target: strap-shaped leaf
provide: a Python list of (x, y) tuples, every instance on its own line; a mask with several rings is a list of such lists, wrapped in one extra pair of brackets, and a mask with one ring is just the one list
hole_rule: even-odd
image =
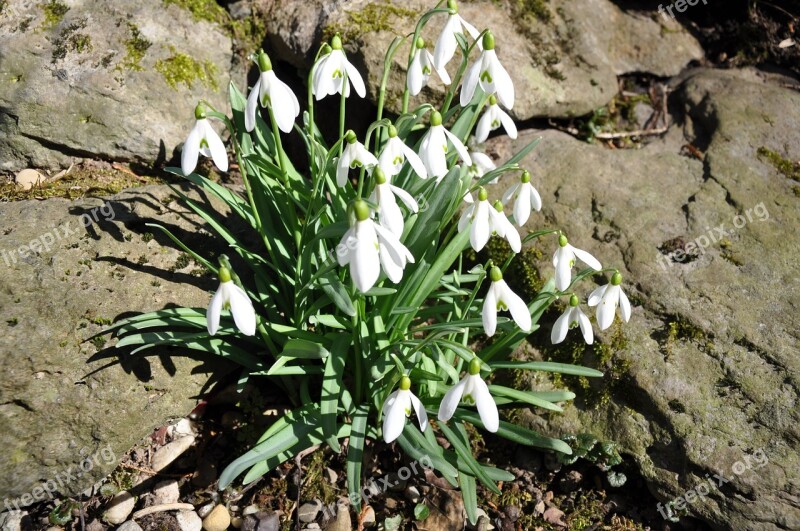
[(488, 385), (489, 389), (492, 395), (497, 395), (507, 397), (513, 399), (514, 401), (526, 403), (533, 406), (557, 412), (563, 412), (562, 408), (548, 401), (542, 399), (528, 392), (518, 390), (498, 385)]
[(602, 377), (604, 373), (591, 368), (576, 365), (551, 362), (498, 362), (489, 364), (493, 370), (502, 369), (530, 370), (588, 377)]
[[(536, 432), (501, 420), (497, 435), (501, 436), (513, 442), (529, 446), (533, 446), (563, 453), (568, 455), (572, 454), (572, 450), (568, 444), (561, 440), (542, 436)], [(484, 426), (478, 414), (472, 411), (461, 409), (457, 409), (454, 416), (459, 419), (469, 422), (480, 427)]]
[(352, 420), (346, 466), (348, 489), (351, 504), (355, 500), (354, 505), (356, 510), (360, 512), (361, 506), (361, 476), (363, 461), (363, 452), (367, 429), (367, 422), (369, 411), (369, 404), (364, 403), (358, 406)]
[(490, 490), (496, 494), (502, 494), (497, 486), (486, 474), (479, 463), (473, 456), (470, 448), (468, 439), (449, 426), (445, 423), (439, 423), (439, 428), (451, 443), (458, 457), (464, 460), (472, 473), (479, 480)]
[(328, 357), (326, 361), (322, 385), (320, 408), (322, 420), (322, 428), (323, 436), (331, 447), (337, 454), (341, 450), (338, 441), (335, 437), (337, 414), (346, 360), (351, 337), (347, 334), (337, 334), (334, 340)]

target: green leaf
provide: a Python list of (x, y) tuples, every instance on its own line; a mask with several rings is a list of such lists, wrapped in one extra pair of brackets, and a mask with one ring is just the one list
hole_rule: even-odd
[(325, 367), (321, 393), (320, 409), (322, 417), (322, 429), (324, 437), (333, 450), (337, 453), (341, 451), (338, 442), (335, 437), (336, 429), (337, 412), (341, 391), (342, 378), (344, 373), (346, 359), (350, 342), (350, 336), (345, 334), (338, 334), (334, 340), (331, 350), (331, 354), (328, 358)]
[(290, 339), (285, 345), (281, 355), (299, 359), (324, 359), (328, 357), (330, 353), (323, 345), (314, 342), (301, 339)]
[(518, 402), (526, 403), (530, 405), (557, 412), (563, 412), (562, 408), (547, 401), (537, 397), (528, 392), (520, 391), (510, 388), (497, 385), (488, 385), (489, 389), (492, 395), (504, 396), (512, 399)]
[(369, 404), (363, 404), (358, 406), (352, 420), (350, 439), (347, 455), (347, 465), (346, 465), (348, 489), (350, 500), (358, 512), (361, 508), (361, 475), (363, 460), (363, 452), (366, 435), (367, 423), (369, 408)]
[(471, 525), (476, 525), (478, 517), (477, 512), (477, 491), (475, 478), (466, 474), (460, 474), (458, 479), (463, 498), (464, 507), (467, 514), (467, 517)]
[(489, 364), (493, 370), (503, 369), (530, 370), (588, 377), (602, 377), (603, 373), (594, 369), (577, 365), (549, 362), (495, 362)]
[(351, 299), (344, 285), (334, 271), (329, 271), (318, 279), (318, 284), (322, 289), (331, 299), (338, 309), (347, 315), (352, 317), (356, 315), (356, 311), (354, 307)]
[[(536, 432), (501, 420), (497, 435), (501, 436), (513, 442), (529, 446), (533, 446), (563, 453), (568, 455), (572, 455), (572, 450), (568, 444), (561, 440), (542, 436)], [(454, 416), (460, 419), (471, 423), (480, 427), (484, 426), (478, 414), (472, 411), (461, 409), (457, 409)]]
[(445, 423), (442, 422), (438, 424), (439, 428), (451, 443), (453, 448), (458, 456), (463, 459), (475, 477), (479, 479), (486, 487), (494, 493), (499, 495), (501, 492), (497, 486), (486, 474), (481, 466), (473, 456), (465, 432), (463, 435), (453, 429)]
[(417, 504), (414, 509), (414, 516), (417, 521), (422, 521), (426, 519), (430, 514), (430, 510), (428, 506), (424, 504)]

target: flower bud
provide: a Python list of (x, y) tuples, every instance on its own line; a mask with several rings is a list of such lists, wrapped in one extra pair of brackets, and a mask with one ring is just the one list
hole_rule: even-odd
[(369, 217), (369, 206), (363, 199), (359, 199), (355, 201), (353, 206), (355, 214), (357, 221), (366, 221)]
[(257, 61), (260, 72), (266, 72), (272, 70), (272, 65), (271, 61), (269, 57), (263, 50), (259, 50), (257, 57)]
[(481, 365), (480, 359), (476, 357), (470, 361), (470, 362), (468, 371), (470, 375), (476, 375), (480, 373)]
[(405, 391), (409, 390), (411, 386), (411, 382), (410, 378), (406, 375), (403, 375), (401, 378), (399, 387), (400, 389)]
[(438, 126), (442, 125), (442, 116), (440, 112), (436, 111), (434, 111), (431, 116), (430, 122), (431, 126)]

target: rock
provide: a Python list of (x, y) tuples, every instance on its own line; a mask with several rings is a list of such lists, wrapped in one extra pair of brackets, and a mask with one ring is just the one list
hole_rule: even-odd
[(0, 529), (7, 531), (21, 531), (22, 527), (22, 523), (28, 513), (25, 511), (10, 510), (2, 513), (0, 513)]
[(103, 516), (103, 520), (110, 524), (115, 525), (125, 522), (133, 510), (137, 499), (128, 491), (122, 491), (111, 499), (107, 505)]
[(241, 528), (243, 524), (243, 520), (241, 517), (237, 516), (232, 516), (231, 519), (231, 525), (232, 527), (237, 529)]
[(180, 497), (180, 488), (177, 480), (174, 479), (158, 483), (154, 488), (153, 493), (155, 498), (154, 503), (155, 505), (177, 503)]
[(350, 514), (347, 506), (343, 504), (339, 504), (336, 516), (326, 527), (326, 531), (351, 531), (352, 527)]
[[(511, 115), (518, 119), (537, 117), (569, 117), (588, 113), (610, 101), (619, 91), (617, 75), (635, 72), (648, 72), (661, 76), (677, 75), (690, 61), (704, 57), (698, 41), (673, 21), (621, 9), (610, 0), (591, 0), (579, 3), (568, 0), (551, 0), (538, 14), (506, 2), (460, 2), (458, 12), (480, 30), (488, 26), (495, 33), (497, 55), (508, 70), (516, 87), (516, 99)], [(383, 73), (385, 52), (394, 37), (412, 32), (419, 15), (434, 7), (434, 2), (424, 0), (396, 1), (381, 3), (331, 3), (328, 11), (306, 2), (276, 2), (267, 21), (271, 42), (280, 56), (289, 57), (295, 65), (310, 68), (321, 34), (341, 33), (352, 60), (365, 75), (370, 99), (375, 103)], [(400, 111), (408, 56), (407, 43), (395, 55), (386, 96), (386, 107), (396, 113)], [(445, 16), (434, 16), (422, 33), (431, 52), (445, 21)], [(445, 86), (437, 79), (424, 93), (436, 99), (444, 99)], [(458, 52), (447, 68), (453, 78), (460, 60)], [(306, 28), (298, 33), (288, 30), (295, 27)]]
[(202, 520), (198, 514), (194, 511), (186, 510), (177, 512), (176, 519), (181, 531), (201, 531), (203, 524)]
[(336, 485), (336, 484), (338, 480), (338, 475), (334, 470), (329, 467), (325, 467), (325, 476), (327, 481), (332, 485)]
[(25, 190), (29, 190), (43, 182), (47, 178), (34, 169), (27, 168), (20, 171), (15, 177), (15, 182)]
[(414, 486), (408, 486), (405, 490), (404, 494), (407, 499), (413, 503), (417, 503), (421, 500), (421, 496), (420, 492), (418, 488)]
[(227, 87), (233, 55), (232, 42), (225, 30), (216, 24), (197, 19), (174, 3), (166, 4), (160, 0), (90, 0), (85, 2), (51, 3), (65, 8), (63, 13), (46, 7), (43, 2), (10, 2), (0, 20), (0, 41), (6, 82), (0, 86), (0, 170), (13, 171), (27, 166), (51, 168), (68, 165), (74, 157), (88, 157), (149, 163), (170, 158), (175, 147), (184, 140), (192, 124), (194, 107), (199, 99), (206, 99), (218, 108), (226, 108)]
[(314, 500), (313, 502), (305, 503), (298, 508), (298, 517), (301, 522), (305, 523), (309, 523), (315, 520), (320, 511), (322, 507), (322, 502), (318, 500)]
[(376, 523), (376, 516), (375, 511), (372, 506), (367, 506), (362, 513), (361, 522), (364, 527), (373, 527)]
[(576, 470), (570, 470), (563, 476), (558, 480), (558, 484), (561, 491), (565, 493), (569, 493), (575, 490), (579, 485), (583, 478), (582, 474)]
[(211, 502), (204, 505), (197, 509), (197, 513), (201, 518), (205, 518), (216, 506), (215, 502)]
[(559, 509), (555, 507), (550, 507), (544, 511), (543, 517), (545, 521), (553, 525), (560, 527), (566, 527), (566, 524), (563, 520), (564, 512)]
[[(663, 504), (693, 492), (686, 511), (716, 528), (759, 531), (800, 528), (800, 508), (796, 502), (800, 480), (800, 457), (795, 450), (800, 433), (800, 353), (797, 340), (796, 302), (800, 299), (797, 258), (800, 253), (798, 183), (789, 179), (792, 165), (781, 162), (800, 160), (800, 94), (755, 71), (709, 71), (700, 69), (677, 81), (671, 101), (675, 124), (665, 137), (635, 150), (609, 150), (548, 131), (537, 149), (520, 165), (531, 169), (544, 203), (543, 213), (532, 216), (528, 228), (547, 226), (563, 228), (577, 246), (594, 254), (604, 265), (619, 267), (634, 307), (631, 321), (617, 331), (617, 325), (598, 336), (614, 355), (603, 368), (610, 376), (592, 386), (594, 391), (546, 422), (531, 413), (524, 421), (533, 428), (552, 435), (588, 432), (601, 439), (619, 442), (622, 452), (631, 456), (653, 492)], [(704, 162), (680, 154), (684, 144), (692, 144), (705, 154)], [(696, 495), (716, 473), (728, 480), (702, 496)], [(538, 355), (564, 362), (553, 349), (542, 343)], [(595, 366), (595, 351), (589, 348), (584, 362)], [(512, 147), (499, 138), (496, 150), (512, 152)], [(541, 245), (544, 252), (551, 253), (555, 242), (546, 239)], [(524, 133), (518, 147), (539, 133)], [(552, 276), (552, 267), (544, 266), (543, 274)], [(552, 323), (543, 322), (546, 337)]]
[(227, 530), (231, 522), (229, 511), (224, 505), (217, 505), (203, 520), (203, 529), (207, 531), (223, 531)]
[(124, 523), (118, 527), (116, 531), (143, 531), (142, 527), (136, 522), (131, 520)]
[(416, 523), (417, 528), (421, 531), (454, 531), (464, 529), (466, 522), (463, 499), (461, 493), (456, 491), (437, 489), (431, 498), (430, 511), (430, 515), (424, 520)]
[(245, 515), (242, 528), (245, 531), (279, 531), (280, 527), (280, 518), (278, 514), (274, 512), (257, 512), (257, 513)]
[(245, 516), (252, 514), (254, 514), (260, 511), (259, 507), (255, 505), (248, 505), (250, 506), (245, 507), (242, 513)]
[(193, 445), (195, 440), (194, 436), (183, 436), (174, 440), (162, 447), (158, 448), (153, 456), (151, 467), (156, 471), (163, 470), (184, 453)]
[(143, 226), (145, 221), (163, 224), (193, 246), (208, 244), (208, 238), (198, 231), (198, 219), (173, 200), (175, 194), (166, 186), (150, 186), (102, 199), (23, 201), (0, 204), (0, 322), (4, 328), (0, 338), (0, 352), (14, 352), (15, 356), (0, 356), (0, 424), (0, 443), (5, 450), (0, 454), (0, 499), (18, 500), (22, 506), (38, 501), (29, 493), (41, 492), (42, 478), (50, 478), (63, 496), (77, 495), (108, 474), (117, 464), (118, 458), (169, 418), (182, 417), (192, 410), (210, 372), (227, 365), (219, 359), (193, 359), (156, 348), (146, 356), (130, 356), (127, 350), (114, 351), (105, 342), (105, 336), (91, 340), (113, 320), (138, 312), (159, 310), (171, 304), (193, 307), (206, 307), (217, 280), (190, 275), (190, 270), (170, 272), (182, 254), (155, 229)]

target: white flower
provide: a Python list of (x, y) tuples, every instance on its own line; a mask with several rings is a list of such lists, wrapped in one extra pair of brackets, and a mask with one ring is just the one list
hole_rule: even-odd
[(586, 343), (590, 345), (593, 343), (593, 332), (591, 324), (588, 318), (579, 307), (579, 299), (575, 294), (571, 294), (569, 305), (562, 314), (555, 322), (551, 334), (551, 342), (554, 344), (559, 344), (565, 339), (569, 329), (579, 326)]
[(211, 158), (219, 170), (224, 172), (228, 170), (228, 161), (225, 147), (219, 135), (211, 126), (202, 107), (199, 104), (195, 110), (196, 123), (186, 139), (182, 150), (181, 165), (184, 175), (190, 175), (196, 167), (199, 153)]
[(576, 248), (569, 244), (565, 235), (561, 234), (559, 238), (559, 247), (554, 253), (552, 261), (556, 271), (556, 286), (558, 290), (563, 291), (567, 289), (571, 282), (571, 271), (575, 264), (576, 259), (579, 259), (591, 268), (597, 271), (601, 270), (602, 266), (599, 261), (587, 252)]
[(338, 162), (336, 175), (337, 179), (337, 185), (341, 187), (347, 183), (348, 170), (351, 168), (363, 167), (368, 169), (378, 165), (378, 160), (365, 146), (358, 141), (354, 132), (348, 131), (345, 136), (346, 146)]
[(503, 279), (502, 273), (499, 268), (493, 266), (490, 272), (491, 285), (485, 298), (482, 313), (482, 319), (485, 332), (488, 337), (492, 337), (496, 330), (498, 310), (508, 310), (511, 314), (512, 318), (520, 329), (527, 332), (531, 327), (531, 316), (528, 307), (519, 296), (514, 293)]
[(253, 87), (247, 100), (245, 115), (245, 126), (247, 131), (252, 131), (256, 123), (256, 115), (259, 104), (263, 107), (269, 105), (279, 129), (285, 133), (290, 133), (296, 119), (300, 112), (299, 103), (295, 95), (288, 85), (278, 79), (274, 72), (270, 61), (267, 55), (262, 51), (258, 54), (258, 63), (260, 71), (259, 79)]
[(458, 13), (456, 2), (448, 2), (448, 6), (451, 10), (446, 23), (435, 44), (433, 64), (437, 70), (444, 69), (445, 65), (452, 59), (458, 46), (456, 35), (458, 33), (464, 34), (464, 29), (474, 39), (478, 39), (480, 32), (473, 26), (465, 21)]
[(412, 408), (415, 411), (420, 424), (420, 429), (424, 432), (428, 425), (428, 419), (426, 411), (418, 398), (410, 391), (411, 381), (407, 376), (403, 375), (400, 384), (399, 389), (390, 394), (385, 403), (383, 409), (384, 420), (383, 423), (383, 435), (386, 443), (390, 443), (397, 439), (401, 434), (404, 428), (407, 416), (411, 414)]
[(424, 40), (420, 37), (417, 40), (412, 60), (409, 66), (407, 77), (407, 87), (411, 95), (415, 96), (419, 94), (423, 87), (427, 86), (433, 69), (435, 69), (444, 84), (448, 86), (451, 82), (449, 75), (444, 68), (435, 68), (433, 64), (433, 57), (430, 52), (426, 49)]
[(207, 328), (210, 335), (215, 335), (219, 327), (220, 314), (223, 309), (229, 309), (239, 330), (246, 335), (254, 336), (256, 328), (256, 317), (253, 305), (245, 292), (231, 280), (230, 272), (224, 267), (220, 267), (219, 273), (220, 284), (209, 305), (207, 312)]
[[(352, 85), (358, 95), (363, 98), (366, 94), (364, 82), (359, 72), (347, 59), (343, 51), (340, 37), (336, 34), (331, 41), (331, 52), (323, 57), (315, 64), (312, 79), (312, 91), (318, 101), (326, 96), (344, 92), (345, 97), (349, 97), (349, 86)], [(350, 83), (344, 87), (344, 80), (345, 74)]]
[[(470, 176), (474, 179), (479, 179), (484, 176), (488, 172), (494, 170), (496, 166), (490, 157), (484, 153), (472, 151), (470, 155), (473, 163), (468, 169)], [(488, 183), (493, 184), (497, 183), (499, 176)]]
[(496, 130), (502, 125), (505, 130), (507, 135), (512, 139), (516, 139), (518, 135), (516, 126), (512, 118), (503, 110), (498, 106), (496, 95), (492, 94), (489, 98), (488, 106), (478, 122), (476, 129), (475, 138), (478, 143), (486, 142), (490, 132)]
[(477, 85), (488, 95), (497, 94), (497, 100), (507, 109), (512, 109), (515, 97), (513, 84), (508, 73), (500, 63), (494, 48), (494, 38), (491, 32), (485, 32), (483, 39), (483, 50), (479, 58), (469, 69), (463, 83), (460, 96), (460, 103), (462, 107), (467, 106), (473, 98)]
[(387, 229), (397, 237), (401, 237), (404, 229), (404, 222), (402, 212), (397, 204), (396, 197), (400, 199), (412, 212), (418, 212), (418, 205), (414, 198), (404, 190), (390, 183), (381, 169), (378, 166), (374, 171), (374, 177), (377, 182), (370, 200), (378, 205), (379, 224)]
[(419, 156), (398, 137), (396, 128), (391, 124), (388, 129), (388, 140), (379, 158), (379, 164), (381, 169), (388, 178), (395, 176), (400, 172), (405, 161), (407, 160), (413, 169), (421, 178), (426, 179), (428, 175), (427, 171)]
[(461, 401), (462, 397), (474, 403), (486, 430), (490, 432), (496, 432), (499, 428), (499, 415), (496, 404), (480, 374), (481, 362), (475, 357), (470, 363), (468, 373), (453, 387), (447, 392), (441, 401), (438, 416), (439, 421), (447, 421), (452, 417)]
[(354, 207), (357, 222), (345, 234), (336, 249), (338, 261), (341, 267), (349, 264), (351, 276), (357, 288), (363, 293), (369, 291), (378, 280), (381, 268), (392, 282), (397, 283), (402, 279), (403, 270), (408, 262), (414, 263), (414, 258), (408, 250), (393, 233), (375, 223), (369, 216), (369, 208), (366, 202), (362, 200), (356, 200)]
[(622, 278), (620, 272), (615, 272), (610, 283), (595, 289), (590, 295), (588, 301), (588, 306), (597, 306), (596, 317), (600, 330), (606, 330), (613, 322), (617, 306), (619, 305), (620, 309), (620, 314), (624, 322), (628, 322), (631, 314), (631, 309), (630, 302), (620, 286)]
[(448, 139), (452, 144), (461, 159), (468, 167), (473, 164), (466, 148), (460, 140), (443, 126), (441, 114), (435, 111), (431, 117), (431, 126), (423, 138), (420, 145), (420, 157), (427, 171), (428, 175), (436, 177), (438, 183), (448, 173), (447, 156), (449, 152)]
[(519, 234), (503, 213), (497, 207), (503, 208), (498, 201), (494, 207), (488, 203), (488, 194), (485, 189), (481, 187), (478, 194), (478, 202), (471, 202), (472, 198), (470, 194), (464, 197), (465, 202), (470, 203), (465, 209), (459, 221), (458, 228), (459, 233), (464, 231), (471, 223), (470, 242), (473, 249), (478, 252), (485, 246), (492, 234), (506, 238), (512, 250), (517, 254), (521, 249), (521, 242)]
[(515, 200), (513, 210), (513, 216), (517, 225), (521, 227), (526, 223), (530, 215), (532, 209), (540, 211), (542, 204), (540, 195), (530, 182), (530, 173), (526, 170), (522, 174), (519, 182), (509, 188), (504, 194), (501, 201), (506, 205), (513, 197)]

